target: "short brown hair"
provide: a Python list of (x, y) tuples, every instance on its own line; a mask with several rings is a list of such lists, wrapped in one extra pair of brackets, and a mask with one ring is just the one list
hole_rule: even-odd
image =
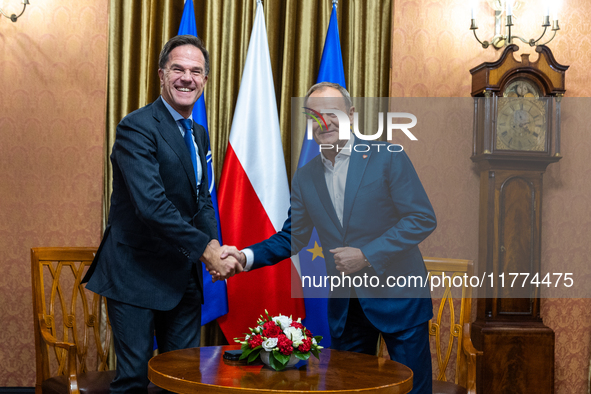
[(181, 36), (176, 36), (170, 39), (163, 47), (159, 57), (159, 68), (164, 69), (169, 60), (169, 56), (172, 50), (177, 47), (185, 45), (191, 45), (201, 50), (204, 57), (205, 63), (205, 70), (204, 70), (206, 77), (209, 73), (210, 68), (209, 63), (209, 54), (202, 42), (198, 37), (190, 35), (179, 35)]

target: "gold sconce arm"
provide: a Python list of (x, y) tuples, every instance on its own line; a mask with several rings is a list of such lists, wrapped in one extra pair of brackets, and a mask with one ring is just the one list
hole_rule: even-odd
[(476, 31), (478, 28), (475, 19), (472, 19), (471, 22), (471, 26), (470, 28), (473, 32), (476, 39), (482, 46), (482, 47), (486, 49), (490, 44), (488, 41), (481, 41), (478, 37)]
[[(518, 9), (522, 2), (518, 0), (513, 3), (507, 3), (513, 0), (488, 0), (495, 13), (495, 35), (491, 41), (481, 41), (478, 37), (476, 31), (478, 28), (475, 17), (475, 9), (473, 5), (471, 19), (471, 28), (477, 41), (481, 44), (483, 48), (488, 48), (491, 44), (495, 49), (499, 49), (508, 45), (512, 44), (514, 39), (518, 39), (524, 43), (532, 47), (542, 45), (545, 45), (552, 41), (556, 35), (556, 32), (560, 29), (557, 17), (550, 23), (550, 7), (548, 7), (542, 23), (543, 30), (541, 34), (537, 39), (533, 38), (528, 40), (520, 36), (512, 35), (512, 29), (514, 22), (513, 10)], [(539, 42), (545, 38), (550, 29), (553, 35), (542, 44)], [(505, 31), (504, 35), (501, 30), (503, 25), (503, 14), (505, 14), (506, 22), (504, 23)]]
[(20, 16), (22, 16), (25, 11), (26, 7), (26, 6), (30, 4), (28, 0), (22, 0), (23, 7), (21, 12), (18, 15), (14, 14), (10, 15), (10, 16), (7, 14), (1, 9), (0, 8), (0, 13), (13, 22), (16, 22)]

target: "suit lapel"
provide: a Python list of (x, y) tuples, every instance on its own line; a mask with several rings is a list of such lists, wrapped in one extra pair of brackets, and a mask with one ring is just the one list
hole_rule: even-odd
[[(346, 234), (352, 210), (353, 203), (354, 201), (368, 163), (370, 161), (371, 151), (361, 153), (357, 152), (353, 149), (350, 159), (346, 182), (343, 215), (343, 225), (344, 233)], [(357, 141), (355, 139), (353, 143), (354, 145)]]
[(159, 122), (158, 129), (163, 138), (177, 155), (190, 181), (193, 190), (196, 190), (196, 181), (193, 166), (188, 149), (187, 148), (177, 125), (173, 118), (162, 102), (162, 98), (160, 97), (154, 102), (153, 109), (153, 117)]
[(343, 231), (343, 228), (339, 220), (329, 194), (324, 173), (324, 166), (321, 159), (319, 154), (314, 160), (315, 160), (311, 169), (313, 182), (319, 197), (324, 207), (326, 212), (338, 230), (342, 235)]

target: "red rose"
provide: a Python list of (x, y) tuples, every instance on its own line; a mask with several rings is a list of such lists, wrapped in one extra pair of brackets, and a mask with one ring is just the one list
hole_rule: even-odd
[(293, 351), (293, 342), (284, 335), (282, 335), (278, 337), (278, 344), (277, 344), (279, 352), (284, 355), (291, 355)]
[(277, 324), (273, 321), (268, 321), (263, 324), (263, 329), (269, 329), (273, 327), (277, 327)]
[(307, 338), (302, 341), (303, 342), (298, 348), (298, 350), (302, 352), (306, 352), (310, 351), (312, 344), (312, 340), (309, 338)]
[(251, 349), (253, 349), (257, 347), (258, 346), (262, 345), (263, 341), (261, 335), (254, 335), (256, 336), (251, 336), (247, 341)]
[(309, 338), (312, 338), (313, 336), (313, 334), (307, 329), (305, 329), (305, 336)]
[(299, 329), (304, 330), (305, 328), (302, 324), (296, 321), (295, 321), (291, 323), (291, 326)]
[(282, 334), (283, 334), (283, 332), (280, 327), (274, 324), (271, 326), (263, 330), (263, 336), (267, 338), (273, 338), (277, 337)]

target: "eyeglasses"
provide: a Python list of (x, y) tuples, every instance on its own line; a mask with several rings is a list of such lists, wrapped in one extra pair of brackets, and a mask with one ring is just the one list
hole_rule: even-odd
[(173, 67), (168, 69), (169, 73), (171, 73), (173, 76), (178, 77), (183, 76), (187, 71), (190, 73), (191, 77), (204, 77), (204, 71), (201, 69), (183, 69), (179, 67)]

